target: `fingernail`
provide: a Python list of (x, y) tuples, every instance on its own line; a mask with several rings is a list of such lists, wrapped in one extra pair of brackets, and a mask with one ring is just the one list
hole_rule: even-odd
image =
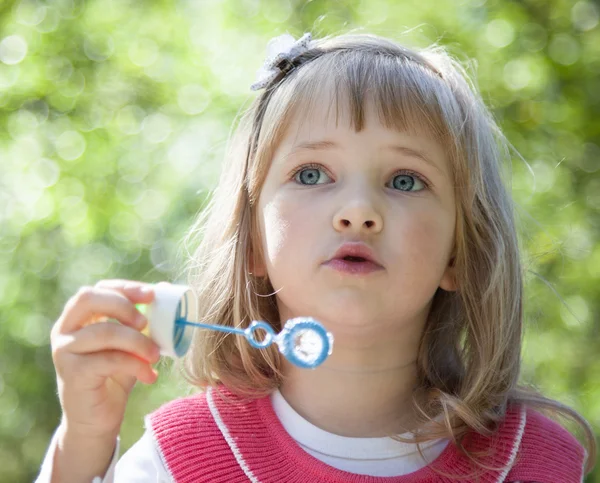
[(145, 295), (148, 294), (152, 293), (152, 288), (147, 286), (145, 286), (140, 288), (140, 292)]

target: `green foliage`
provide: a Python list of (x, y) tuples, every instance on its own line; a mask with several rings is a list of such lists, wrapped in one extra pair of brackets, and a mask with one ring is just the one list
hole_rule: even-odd
[[(316, 37), (364, 26), (366, 31), (398, 38), (405, 29), (408, 43), (424, 46), (438, 39), (462, 59), (475, 58), (478, 66), (473, 72), (483, 95), (511, 141), (530, 166), (517, 157), (512, 162), (513, 192), (518, 203), (525, 262), (528, 269), (523, 379), (534, 382), (549, 395), (576, 408), (599, 430), (600, 426), (600, 320), (600, 176), (600, 89), (600, 36), (598, 4), (590, 1), (536, 0), (443, 0), (414, 2), (327, 0), (195, 0), (136, 2), (129, 0), (6, 1), (0, 4), (0, 481), (20, 482), (34, 479), (60, 414), (48, 332), (66, 301), (80, 286), (105, 278), (130, 278), (152, 282), (172, 279), (177, 271), (173, 263), (176, 245), (214, 186), (228, 133), (237, 111), (255, 95), (248, 90), (264, 57), (267, 39), (287, 31), (297, 36), (310, 30)], [(123, 452), (142, 434), (142, 416), (162, 403), (187, 391), (177, 377), (163, 375), (157, 385), (135, 387), (122, 432)], [(600, 481), (598, 469), (586, 481)]]

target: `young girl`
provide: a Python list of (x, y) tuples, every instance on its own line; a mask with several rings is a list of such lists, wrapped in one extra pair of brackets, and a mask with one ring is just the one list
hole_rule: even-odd
[[(189, 264), (188, 279), (197, 294), (201, 320), (237, 327), (264, 319), (278, 332), (287, 319), (307, 315), (323, 323), (336, 339), (332, 355), (316, 370), (299, 369), (287, 362), (275, 348), (256, 350), (239, 336), (199, 329), (184, 360), (186, 378), (203, 392), (168, 403), (146, 417), (146, 434), (119, 460), (119, 431), (129, 393), (135, 381), (155, 382), (158, 347), (139, 331), (146, 322), (133, 305), (152, 301), (153, 286), (114, 279), (83, 288), (67, 303), (51, 334), (63, 418), (50, 446), (39, 481), (208, 482), (561, 482), (579, 482), (593, 466), (596, 448), (589, 424), (575, 411), (518, 384), (523, 316), (523, 280), (511, 198), (502, 181), (502, 162), (509, 162), (508, 145), (463, 68), (439, 46), (417, 51), (373, 35), (348, 35), (312, 41), (309, 34), (296, 41), (285, 35), (271, 43), (272, 54), (252, 88), (263, 90), (241, 120), (211, 204), (189, 233), (200, 242)], [(582, 424), (589, 450), (549, 415), (553, 412), (567, 414)], [(122, 324), (106, 323), (101, 317), (116, 317)]]

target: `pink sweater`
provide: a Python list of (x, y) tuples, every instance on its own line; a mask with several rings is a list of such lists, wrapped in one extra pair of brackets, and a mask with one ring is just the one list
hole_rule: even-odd
[[(435, 461), (419, 470), (407, 475), (392, 477), (376, 477), (352, 474), (329, 466), (303, 451), (287, 433), (274, 413), (269, 397), (244, 401), (221, 386), (202, 393), (169, 402), (150, 415), (148, 421), (156, 439), (163, 462), (177, 482), (245, 483), (249, 481), (265, 483), (286, 482), (369, 483), (434, 483), (459, 481), (454, 479), (438, 476), (432, 469), (432, 465), (441, 472), (456, 475), (472, 475), (473, 468), (451, 441)], [(479, 480), (473, 476), (464, 481), (478, 481), (482, 483), (526, 481), (566, 483), (578, 483), (582, 481), (585, 450), (573, 436), (559, 424), (535, 411), (514, 406), (510, 408), (502, 425), (491, 439), (475, 433), (470, 434), (464, 445), (471, 451), (491, 450), (484, 460), (486, 465), (501, 469), (484, 471)]]

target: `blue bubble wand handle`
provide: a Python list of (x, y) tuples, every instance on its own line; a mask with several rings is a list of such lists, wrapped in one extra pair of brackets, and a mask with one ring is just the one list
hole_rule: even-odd
[[(258, 349), (269, 347), (272, 343), (276, 343), (280, 351), (289, 361), (302, 368), (314, 368), (322, 364), (327, 357), (331, 354), (333, 345), (333, 336), (318, 322), (312, 318), (301, 317), (288, 320), (281, 332), (276, 334), (271, 326), (263, 321), (254, 321), (245, 329), (185, 321), (185, 319), (176, 321), (176, 325), (185, 325), (241, 335), (246, 338), (250, 345)], [(262, 340), (258, 336), (261, 330), (264, 334)]]

